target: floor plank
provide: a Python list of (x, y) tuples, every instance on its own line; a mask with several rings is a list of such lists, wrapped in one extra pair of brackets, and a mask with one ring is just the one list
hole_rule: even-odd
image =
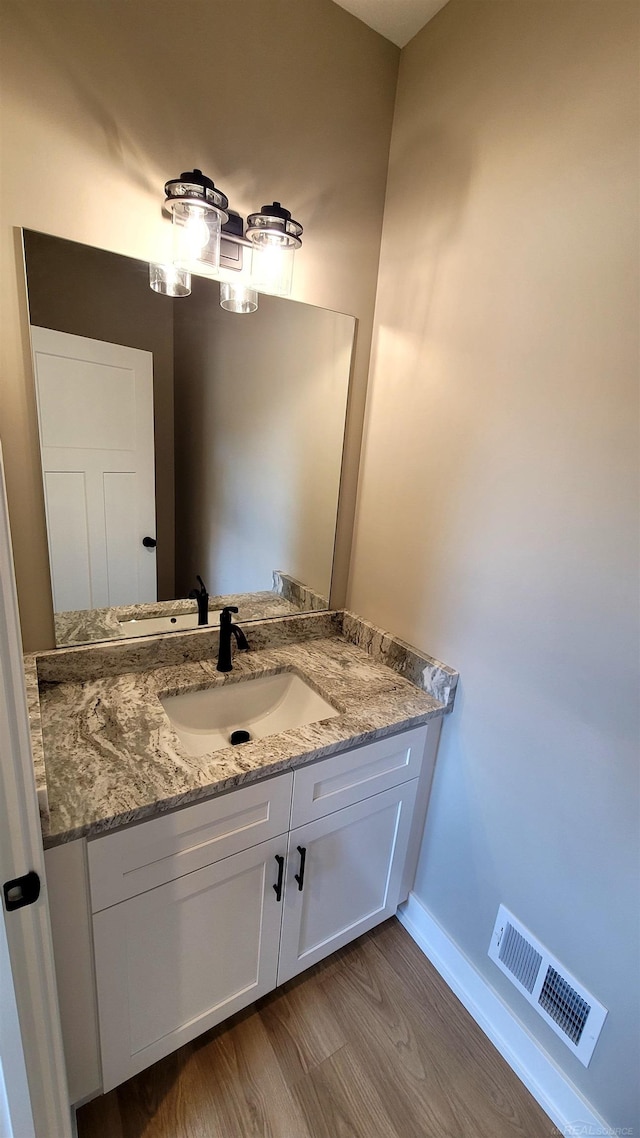
[(78, 1112), (78, 1138), (550, 1138), (555, 1128), (398, 922), (395, 917), (244, 1011)]
[(422, 1018), (422, 1023), (432, 1034), (439, 1063), (443, 1065), (445, 1054), (453, 1057), (458, 1071), (463, 1070), (471, 1099), (475, 1102), (490, 1102), (509, 1124), (508, 1135), (521, 1134), (527, 1137), (552, 1133), (553, 1128), (547, 1117), (522, 1085), (500, 1054), (445, 983), (409, 935), (397, 937), (393, 922), (387, 922), (367, 935), (370, 943), (375, 945), (388, 975), (389, 968), (395, 975), (395, 983), (413, 1006), (429, 1008), (429, 1015)]
[[(393, 1078), (385, 1081), (399, 1111), (408, 1099), (417, 1133), (426, 1135), (477, 1138), (478, 1133), (496, 1138), (529, 1138), (549, 1122), (528, 1094), (522, 1097), (523, 1087), (456, 998), (447, 989), (446, 1016), (432, 1011), (441, 1002), (438, 990), (442, 983), (440, 976), (426, 999), (426, 983), (421, 992), (409, 991), (378, 946), (380, 939), (369, 937), (360, 946), (360, 953), (349, 976), (340, 971), (327, 986), (327, 996), (334, 1008), (334, 1013), (355, 1046), (368, 1054), (369, 1062), (377, 1062), (382, 1079), (384, 1070), (393, 1070)], [(422, 957), (424, 974), (435, 972)], [(468, 1038), (474, 1036), (474, 1049), (469, 1049)]]
[[(121, 1120), (122, 1138), (164, 1138), (169, 1134), (187, 1138), (209, 1138), (210, 1132), (205, 1121), (207, 1111), (190, 1112), (188, 1089), (191, 1083), (190, 1066), (192, 1059), (191, 1047), (184, 1047), (123, 1084), (113, 1092), (95, 1101), (107, 1103), (114, 1095), (118, 1104)], [(202, 1089), (198, 1087), (198, 1098), (202, 1100)]]
[(202, 1114), (210, 1120), (210, 1138), (230, 1138), (233, 1134), (246, 1138), (314, 1138), (306, 1126), (302, 1110), (287, 1086), (269, 1036), (258, 1012), (245, 1018), (230, 1031), (222, 1033), (209, 1042), (205, 1037), (202, 1045), (194, 1048), (195, 1088), (206, 1088), (206, 1097), (194, 1095), (193, 1102), (199, 1102)]
[(353, 1049), (347, 1044), (295, 1084), (294, 1093), (303, 1108), (309, 1129), (314, 1138), (386, 1138), (401, 1138), (406, 1132), (402, 1121), (400, 1131), (394, 1126), (376, 1086), (359, 1061)]
[(465, 1133), (448, 1080), (449, 1073), (445, 1079), (439, 1064), (431, 1061), (430, 1049), (421, 1048), (416, 1033), (416, 1024), (421, 1014), (418, 1006), (412, 1015), (405, 1014), (404, 1004), (397, 1005), (393, 994), (389, 995), (371, 965), (375, 949), (365, 938), (364, 943), (359, 942), (347, 969), (335, 975), (331, 984), (327, 984), (325, 994), (335, 1016), (358, 1054), (366, 1057), (367, 1069), (378, 1086), (383, 1087), (390, 1117), (403, 1119), (406, 1133), (447, 1138), (461, 1138)]
[[(321, 971), (319, 976), (297, 978), (284, 985), (258, 1003), (257, 1009), (271, 1040), (287, 1083), (291, 1086), (345, 1045), (344, 1035), (331, 1011), (322, 988), (323, 976)], [(328, 983), (335, 969), (326, 977)]]
[(120, 1108), (116, 1091), (111, 1094), (100, 1096), (84, 1106), (78, 1114), (79, 1134), (99, 1135), (103, 1138), (125, 1138), (122, 1126)]

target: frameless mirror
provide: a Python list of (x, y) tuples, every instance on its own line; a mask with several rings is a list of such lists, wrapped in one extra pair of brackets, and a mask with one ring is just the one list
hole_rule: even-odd
[(213, 624), (224, 604), (237, 604), (241, 621), (327, 607), (330, 590), (348, 390), (355, 323), (351, 316), (261, 294), (257, 312), (241, 315), (222, 310), (216, 281), (193, 277), (191, 296), (175, 299), (150, 291), (148, 264), (32, 231), (23, 233), (57, 646), (198, 627), (198, 602), (188, 594), (207, 588), (206, 619)]

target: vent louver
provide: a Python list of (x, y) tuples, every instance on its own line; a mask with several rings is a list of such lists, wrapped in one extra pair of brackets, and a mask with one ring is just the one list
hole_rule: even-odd
[(549, 965), (538, 1001), (541, 1006), (551, 1017), (566, 1035), (571, 1039), (573, 1043), (578, 1044), (590, 1011), (590, 1006), (566, 980), (553, 968)]
[(587, 1067), (608, 1012), (504, 906), (500, 905), (489, 949), (489, 956), (583, 1064)]
[(531, 994), (535, 984), (543, 957), (533, 947), (511, 924), (507, 923), (499, 949), (499, 958), (504, 965), (519, 981)]

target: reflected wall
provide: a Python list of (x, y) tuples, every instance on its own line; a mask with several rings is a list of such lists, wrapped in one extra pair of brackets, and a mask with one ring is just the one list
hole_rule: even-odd
[[(24, 232), (30, 325), (88, 339), (74, 351), (95, 352), (103, 342), (144, 349), (152, 357), (156, 488), (157, 602), (187, 598), (201, 576), (212, 598), (254, 594), (240, 609), (246, 619), (255, 619), (257, 610), (270, 614), (272, 606), (254, 595), (273, 590), (275, 570), (306, 587), (296, 594), (296, 607), (327, 605), (331, 589), (345, 427), (355, 323), (352, 317), (293, 301), (261, 295), (258, 311), (241, 316), (221, 309), (219, 282), (193, 277), (191, 296), (174, 300), (149, 289), (148, 264), (42, 234)], [(116, 600), (94, 599), (96, 621), (77, 611), (56, 616), (56, 640), (68, 643), (67, 634), (73, 628), (73, 641), (108, 638), (111, 619), (105, 604), (130, 606), (151, 598), (137, 596), (133, 577), (131, 595)], [(88, 443), (81, 424), (69, 459), (74, 471)], [(56, 532), (49, 514), (50, 543)]]
[(211, 592), (223, 594), (270, 588), (273, 569), (281, 569), (326, 598), (330, 593), (346, 408), (354, 326), (352, 317), (269, 296), (260, 295), (258, 311), (247, 315), (230, 314), (219, 307), (217, 286), (203, 280), (192, 280), (192, 296), (174, 307), (175, 385), (176, 576), (177, 595), (185, 595), (197, 572), (203, 576)]

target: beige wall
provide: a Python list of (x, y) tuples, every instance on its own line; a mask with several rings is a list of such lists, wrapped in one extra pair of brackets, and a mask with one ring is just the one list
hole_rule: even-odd
[[(349, 604), (353, 609), (461, 669), (462, 686), (454, 716), (444, 727), (416, 890), (437, 920), (612, 1126), (637, 1126), (638, 842), (637, 602), (638, 248), (638, 6), (625, 2), (452, 0), (402, 52), (385, 215), (365, 456)], [(498, 902), (503, 901), (610, 1010), (589, 1070), (585, 1070), (486, 957)]]
[[(4, 0), (0, 8), (0, 73), (2, 77), (1, 191), (3, 207), (0, 247), (1, 292), (0, 430), (4, 451), (25, 647), (42, 648), (53, 643), (34, 401), (29, 379), (25, 311), (13, 226), (23, 226), (145, 259), (158, 258), (167, 226), (160, 218), (163, 181), (196, 164), (211, 175), (243, 214), (278, 197), (305, 226), (304, 247), (295, 270), (293, 292), (297, 298), (357, 316), (359, 329), (349, 427), (349, 452), (357, 455), (366, 380), (390, 133), (399, 51), (329, 0), (181, 0), (123, 0), (102, 4), (55, 0)], [(345, 504), (340, 523), (339, 581), (344, 585), (349, 552), (356, 463), (347, 470)]]
[(176, 508), (176, 581), (179, 595), (186, 595), (200, 573), (212, 595), (271, 589), (274, 568), (288, 573), (328, 599), (330, 590), (345, 418), (354, 328), (354, 318), (313, 306), (261, 295), (257, 312), (242, 316), (221, 310), (217, 285), (205, 280), (195, 281), (188, 302), (176, 302), (174, 313), (176, 406), (175, 426)]
[(143, 264), (133, 260), (29, 231), (25, 236), (30, 324), (148, 351), (153, 354), (153, 379), (157, 564), (158, 600), (173, 599), (175, 594), (174, 420), (173, 329), (173, 300), (151, 291)]

